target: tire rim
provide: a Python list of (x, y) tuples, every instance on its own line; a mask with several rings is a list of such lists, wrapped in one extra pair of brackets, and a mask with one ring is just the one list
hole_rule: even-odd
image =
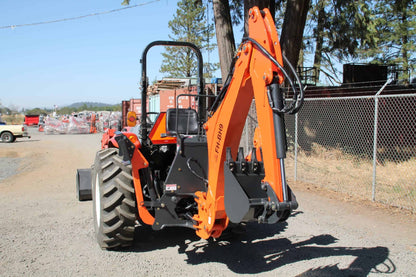
[(96, 174), (95, 183), (95, 206), (97, 226), (100, 226), (101, 216), (101, 201), (99, 183), (99, 176), (100, 175)]

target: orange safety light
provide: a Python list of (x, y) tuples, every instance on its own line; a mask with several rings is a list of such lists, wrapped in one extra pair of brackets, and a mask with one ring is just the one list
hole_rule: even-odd
[(137, 140), (137, 137), (135, 135), (131, 135), (128, 137), (130, 141), (134, 144)]
[(127, 113), (127, 126), (132, 127), (136, 126), (137, 116), (135, 112), (133, 111), (131, 111)]

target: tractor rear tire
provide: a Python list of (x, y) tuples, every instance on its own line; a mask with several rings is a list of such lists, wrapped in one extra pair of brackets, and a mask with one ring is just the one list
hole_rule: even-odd
[(131, 165), (126, 165), (122, 163), (122, 159), (118, 154), (118, 148), (108, 148), (97, 152), (92, 174), (92, 192), (93, 204), (94, 226), (97, 242), (102, 249), (114, 249), (131, 246), (133, 244), (137, 210), (135, 196), (132, 174), (131, 173)]

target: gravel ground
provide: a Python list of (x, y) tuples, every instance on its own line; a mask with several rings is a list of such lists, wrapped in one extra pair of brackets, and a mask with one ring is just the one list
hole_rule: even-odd
[(0, 258), (0, 276), (167, 276), (233, 276), (237, 275), (282, 276), (415, 276), (416, 256), (416, 216), (403, 211), (377, 206), (371, 203), (342, 198), (338, 195), (317, 190), (302, 184), (296, 184), (294, 188), (300, 207), (287, 222), (277, 225), (266, 225), (248, 224), (246, 233), (239, 237), (216, 240), (200, 240), (192, 230), (175, 228), (155, 232), (147, 227), (137, 227), (134, 247), (123, 251), (104, 251), (99, 248), (93, 235), (92, 202), (77, 202), (75, 195), (75, 174), (77, 168), (89, 168), (100, 145), (100, 135), (44, 135), (31, 127), (32, 139), (19, 139), (12, 144), (0, 143)]
[(21, 158), (5, 157), (0, 157), (0, 181), (1, 181), (11, 176), (15, 175), (18, 171), (19, 166), (21, 162)]

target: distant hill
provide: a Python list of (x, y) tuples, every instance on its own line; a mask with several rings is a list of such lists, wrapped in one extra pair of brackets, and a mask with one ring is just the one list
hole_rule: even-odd
[(113, 106), (116, 104), (108, 104), (96, 102), (77, 102), (67, 106), (65, 107), (72, 108), (79, 108), (85, 105), (88, 107), (104, 107)]

